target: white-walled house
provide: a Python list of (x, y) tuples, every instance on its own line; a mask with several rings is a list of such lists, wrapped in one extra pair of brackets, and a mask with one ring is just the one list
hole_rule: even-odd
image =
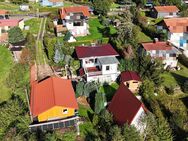
[(87, 6), (73, 6), (71, 7), (64, 7), (60, 10), (60, 14), (63, 26), (64, 26), (70, 31), (72, 35), (76, 37), (81, 36), (85, 36), (89, 34), (89, 29), (88, 31), (89, 26), (87, 22), (88, 22), (88, 17), (90, 16), (89, 9)]
[(23, 31), (24, 27), (24, 23), (23, 19), (0, 19), (0, 42), (6, 42), (8, 39), (8, 30), (13, 27), (17, 26), (21, 28), (19, 29), (22, 29)]
[(105, 44), (107, 45), (89, 46), (80, 46), (76, 47), (76, 52), (77, 56), (81, 61), (81, 68), (79, 71), (80, 76), (86, 79), (88, 83), (89, 82), (94, 81), (98, 81), (102, 83), (107, 82), (111, 82), (116, 80), (120, 73), (119, 69), (118, 71), (118, 66), (119, 62), (116, 57), (116, 56), (120, 56), (118, 54), (110, 44)]
[(164, 65), (164, 69), (169, 68), (167, 67), (173, 68), (177, 67), (178, 60), (177, 58), (180, 53), (179, 51), (168, 42), (167, 42), (153, 41), (155, 42), (142, 43), (142, 46), (147, 55), (149, 55), (153, 58), (157, 58), (162, 60)]
[(123, 124), (127, 123), (130, 125), (131, 125), (135, 126), (138, 131), (143, 132), (145, 127), (145, 123), (143, 123), (143, 119), (147, 111), (143, 103), (138, 99), (136, 97), (128, 88), (127, 86), (122, 83), (121, 83), (118, 89), (112, 99), (108, 107), (109, 112), (112, 113), (113, 117), (115, 122), (120, 125), (125, 125)]
[(152, 16), (155, 18), (169, 18), (178, 17), (178, 15), (179, 9), (175, 6), (154, 6), (153, 10), (152, 11)]
[(181, 18), (177, 18), (165, 19), (157, 25), (158, 30), (164, 30), (162, 31), (167, 32), (168, 37), (168, 41), (174, 45), (176, 47), (184, 51), (188, 51), (188, 19), (187, 17), (183, 17)]

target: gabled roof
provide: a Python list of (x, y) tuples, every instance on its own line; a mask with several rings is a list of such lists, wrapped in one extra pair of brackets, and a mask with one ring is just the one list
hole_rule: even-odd
[(95, 57), (113, 56), (119, 56), (119, 55), (115, 50), (110, 44), (104, 44), (106, 45), (90, 46), (80, 46), (76, 47), (76, 53), (78, 58), (82, 58)]
[(123, 71), (121, 74), (121, 81), (124, 82), (132, 80), (141, 81), (141, 79), (138, 73), (133, 71)]
[(154, 9), (158, 12), (177, 12), (180, 10), (175, 6), (154, 6)]
[(167, 42), (161, 42), (157, 41), (159, 42), (154, 42), (142, 43), (142, 45), (146, 51), (157, 50), (172, 50), (172, 46)]
[(78, 105), (76, 100), (74, 91), (72, 85), (71, 80), (67, 80), (57, 77), (50, 77), (40, 82), (33, 82), (31, 86), (30, 106), (31, 110), (32, 116), (35, 117), (44, 112), (55, 106), (60, 106), (70, 108), (78, 109)]
[(188, 27), (188, 18), (187, 17), (183, 17), (181, 18), (175, 18), (165, 19), (163, 20), (165, 24), (169, 31), (173, 33), (177, 33), (188, 32), (187, 25)]
[(134, 118), (138, 112), (141, 107), (145, 110), (143, 103), (138, 100), (132, 93), (128, 88), (128, 87), (121, 83), (112, 100), (110, 104), (109, 105), (108, 109), (113, 115), (114, 119), (118, 124), (122, 125), (126, 123), (131, 124)]
[(22, 21), (22, 19), (0, 19), (0, 27), (5, 26), (12, 26), (10, 27), (18, 26), (20, 21)]
[(90, 16), (89, 9), (87, 6), (73, 6), (69, 7), (65, 7), (61, 8), (60, 12), (61, 16), (62, 20), (63, 19), (70, 13), (82, 13), (84, 16), (89, 17)]

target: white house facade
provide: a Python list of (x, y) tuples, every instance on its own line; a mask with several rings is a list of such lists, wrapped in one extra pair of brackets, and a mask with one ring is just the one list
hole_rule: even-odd
[(76, 47), (76, 52), (78, 57), (81, 61), (81, 68), (79, 71), (81, 77), (85, 78), (87, 82), (89, 82), (94, 81), (103, 83), (106, 82), (111, 82), (116, 80), (120, 73), (119, 69), (118, 71), (118, 66), (119, 62), (116, 57), (117, 56), (118, 56), (117, 52), (115, 51), (111, 45), (107, 44), (107, 45), (85, 47), (84, 46), (80, 47)]
[(142, 43), (142, 45), (144, 49), (146, 52), (146, 54), (151, 56), (151, 58), (157, 58), (161, 60), (162, 60), (162, 61), (164, 65), (164, 69), (169, 68), (167, 67), (172, 68), (178, 67), (177, 66), (178, 61), (177, 58), (180, 53), (176, 48), (172, 46), (167, 42), (151, 42), (149, 43)]
[(77, 6), (73, 7), (66, 7), (61, 9), (60, 12), (61, 17), (63, 26), (65, 26), (74, 37), (83, 36), (85, 36), (89, 34), (89, 31), (88, 18), (90, 15), (88, 7), (84, 6)]

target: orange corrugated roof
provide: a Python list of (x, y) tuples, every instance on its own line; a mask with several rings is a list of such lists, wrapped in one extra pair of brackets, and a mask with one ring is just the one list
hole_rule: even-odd
[(173, 33), (177, 33), (188, 32), (187, 30), (188, 24), (188, 18), (186, 17), (184, 18), (176, 18), (164, 19), (164, 22), (169, 31)]
[(50, 77), (40, 82), (33, 82), (31, 86), (30, 106), (31, 110), (32, 116), (35, 117), (44, 112), (55, 106), (62, 106), (64, 107), (78, 109), (78, 106), (75, 95), (72, 85), (71, 80), (67, 80), (57, 77)]
[(6, 10), (0, 10), (0, 15), (4, 15), (8, 13), (8, 11)]
[(175, 6), (155, 6), (154, 9), (158, 12), (177, 12), (180, 10)]
[(61, 18), (63, 19), (68, 15), (66, 14), (73, 13), (79, 13), (79, 12), (83, 13), (83, 15), (88, 17), (89, 15), (90, 17), (89, 8), (86, 6), (72, 6), (70, 7), (64, 7), (60, 10)]

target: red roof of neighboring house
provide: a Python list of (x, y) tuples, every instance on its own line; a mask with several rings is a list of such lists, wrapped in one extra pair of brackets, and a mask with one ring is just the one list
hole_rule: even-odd
[(0, 8), (0, 15), (4, 15), (8, 13), (8, 11), (6, 10), (1, 10)]
[(180, 10), (175, 6), (155, 6), (154, 9), (158, 12), (177, 12)]
[(146, 51), (155, 50), (172, 50), (172, 46), (167, 42), (150, 42), (146, 43), (142, 43), (142, 45)]
[(122, 125), (126, 123), (131, 124), (134, 118), (141, 107), (145, 110), (143, 103), (136, 98), (128, 88), (128, 87), (121, 83), (112, 100), (110, 104), (109, 105), (108, 109), (113, 115), (114, 119), (118, 124)]
[(90, 16), (89, 9), (87, 6), (73, 6), (69, 7), (64, 7), (60, 10), (61, 18), (63, 19), (70, 13), (83, 13), (83, 15), (89, 17)]
[(184, 17), (180, 18), (176, 18), (164, 19), (164, 22), (169, 31), (173, 33), (177, 33), (188, 32), (187, 25), (188, 27), (188, 18), (187, 17)]
[(23, 19), (0, 19), (0, 27), (5, 26), (11, 26), (12, 27), (20, 25), (19, 24), (19, 22)]
[(125, 71), (121, 73), (121, 81), (123, 82), (133, 80), (141, 81), (141, 79), (138, 73), (137, 72), (129, 71)]
[(57, 77), (50, 77), (40, 82), (34, 82), (31, 87), (30, 105), (32, 116), (35, 117), (44, 112), (55, 106), (62, 106), (64, 107), (78, 109), (78, 106), (75, 95), (72, 85), (71, 80), (67, 80)]
[(80, 46), (76, 47), (76, 53), (78, 58), (82, 58), (93, 57), (108, 56), (119, 56), (119, 55), (115, 50), (110, 44), (104, 44), (106, 45), (93, 46), (95, 47), (89, 46)]

